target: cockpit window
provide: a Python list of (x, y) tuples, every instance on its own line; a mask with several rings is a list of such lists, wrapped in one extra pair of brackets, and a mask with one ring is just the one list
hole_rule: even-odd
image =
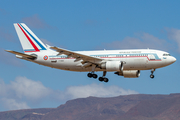
[(163, 54), (163, 56), (172, 56), (169, 54)]

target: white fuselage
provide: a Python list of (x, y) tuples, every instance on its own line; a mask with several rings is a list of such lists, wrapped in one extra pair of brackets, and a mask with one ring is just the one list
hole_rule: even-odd
[(142, 49), (120, 50), (112, 50), (90, 51), (72, 51), (54, 46), (45, 45), (24, 23), (15, 23), (14, 26), (22, 46), (24, 53), (17, 52), (12, 50), (5, 50), (8, 52), (15, 54), (17, 58), (26, 60), (42, 65), (54, 68), (71, 71), (84, 72), (90, 72), (86, 75), (90, 78), (96, 78), (98, 77), (95, 71), (103, 71), (103, 76), (99, 77), (99, 81), (108, 82), (108, 78), (105, 77), (107, 72), (114, 72), (118, 75), (127, 78), (136, 78), (140, 76), (140, 70), (147, 70), (151, 69), (151, 73), (150, 78), (154, 78), (153, 71), (154, 73), (155, 69), (167, 66), (175, 62), (177, 58), (175, 58), (168, 53), (163, 51), (158, 50), (146, 49)]
[[(174, 57), (169, 55), (169, 53), (162, 51), (158, 50), (146, 49), (134, 49), (130, 50), (113, 50), (93, 51), (76, 51), (74, 52), (98, 58), (102, 58), (104, 60), (101, 62), (112, 61), (123, 61), (124, 63), (124, 70), (144, 70), (155, 69), (167, 66), (175, 62), (176, 60)], [(31, 61), (42, 65), (48, 66), (54, 68), (65, 70), (73, 71), (77, 71), (82, 72), (91, 71), (91, 67), (83, 67), (82, 60), (76, 61), (75, 58), (69, 57), (66, 56), (68, 55), (58, 55), (59, 53), (50, 49), (47, 49), (49, 50), (33, 53), (35, 54), (39, 57), (36, 58), (38, 59)], [(98, 67), (94, 69), (96, 70), (94, 71), (108, 71)]]

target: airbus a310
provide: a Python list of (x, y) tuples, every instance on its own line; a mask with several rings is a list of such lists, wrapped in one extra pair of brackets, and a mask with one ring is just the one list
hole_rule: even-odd
[(148, 49), (140, 49), (118, 50), (110, 50), (88, 51), (71, 51), (66, 49), (60, 48), (53, 46), (45, 45), (27, 26), (23, 23), (15, 23), (14, 25), (23, 49), (25, 53), (22, 53), (10, 50), (5, 51), (15, 54), (17, 58), (23, 59), (32, 62), (42, 65), (54, 68), (71, 71), (84, 72), (90, 72), (86, 75), (90, 78), (98, 78), (97, 74), (94, 73), (102, 70), (103, 74), (100, 78), (99, 76), (99, 81), (109, 82), (108, 78), (105, 77), (107, 72), (113, 72), (118, 75), (127, 78), (136, 78), (140, 76), (140, 70), (151, 70), (150, 78), (154, 78), (153, 74), (156, 69), (164, 67), (169, 65), (175, 62), (176, 58), (172, 56), (167, 52), (158, 50)]

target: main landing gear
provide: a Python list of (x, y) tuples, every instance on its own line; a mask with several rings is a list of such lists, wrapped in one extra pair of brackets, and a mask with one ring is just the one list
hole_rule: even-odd
[(98, 77), (96, 73), (95, 75), (94, 72), (96, 67), (97, 66), (93, 64), (92, 67), (92, 72), (87, 74), (88, 77), (91, 78), (92, 78), (92, 77), (96, 79)]
[[(96, 73), (95, 75), (94, 73), (96, 66), (97, 65), (92, 65), (92, 72), (87, 74), (88, 77), (91, 78), (95, 78), (96, 79), (98, 77)], [(101, 77), (99, 77), (99, 81), (100, 81), (103, 82), (101, 81), (108, 82), (109, 81), (108, 78), (105, 77), (105, 76), (107, 72), (105, 71), (103, 71), (103, 76)]]
[(155, 69), (152, 69), (151, 72), (150, 78), (154, 79), (152, 78), (154, 78), (153, 72), (154, 74)]
[(103, 82), (101, 81), (108, 82), (109, 81), (108, 78), (105, 77), (105, 76), (107, 72), (105, 71), (103, 71), (103, 76), (101, 77), (99, 77), (99, 81), (100, 81)]
[(92, 77), (96, 79), (98, 77), (97, 74), (92, 73), (88, 73), (87, 75), (89, 78), (93, 78)]
[[(101, 77), (99, 77), (99, 81), (104, 82), (102, 81), (107, 82), (109, 81), (108, 78), (105, 77), (105, 76), (107, 72), (105, 71), (103, 71), (103, 76)], [(95, 75), (94, 72), (90, 72), (92, 73), (89, 73), (86, 75), (90, 78), (92, 78), (96, 79), (98, 77), (96, 73)]]

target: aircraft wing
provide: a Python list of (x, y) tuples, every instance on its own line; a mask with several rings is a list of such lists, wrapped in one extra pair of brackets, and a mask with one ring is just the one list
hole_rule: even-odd
[(22, 57), (26, 58), (31, 59), (36, 59), (37, 57), (38, 56), (29, 55), (22, 53), (10, 50), (5, 50), (5, 51), (18, 55), (18, 56), (24, 58)]
[(64, 49), (56, 47), (49, 47), (52, 49), (57, 50), (55, 51), (59, 52), (59, 56), (60, 54), (64, 54), (68, 56), (68, 57), (72, 57), (77, 59), (74, 61), (83, 60), (85, 62), (97, 63), (103, 60), (103, 59), (90, 56), (78, 53)]

